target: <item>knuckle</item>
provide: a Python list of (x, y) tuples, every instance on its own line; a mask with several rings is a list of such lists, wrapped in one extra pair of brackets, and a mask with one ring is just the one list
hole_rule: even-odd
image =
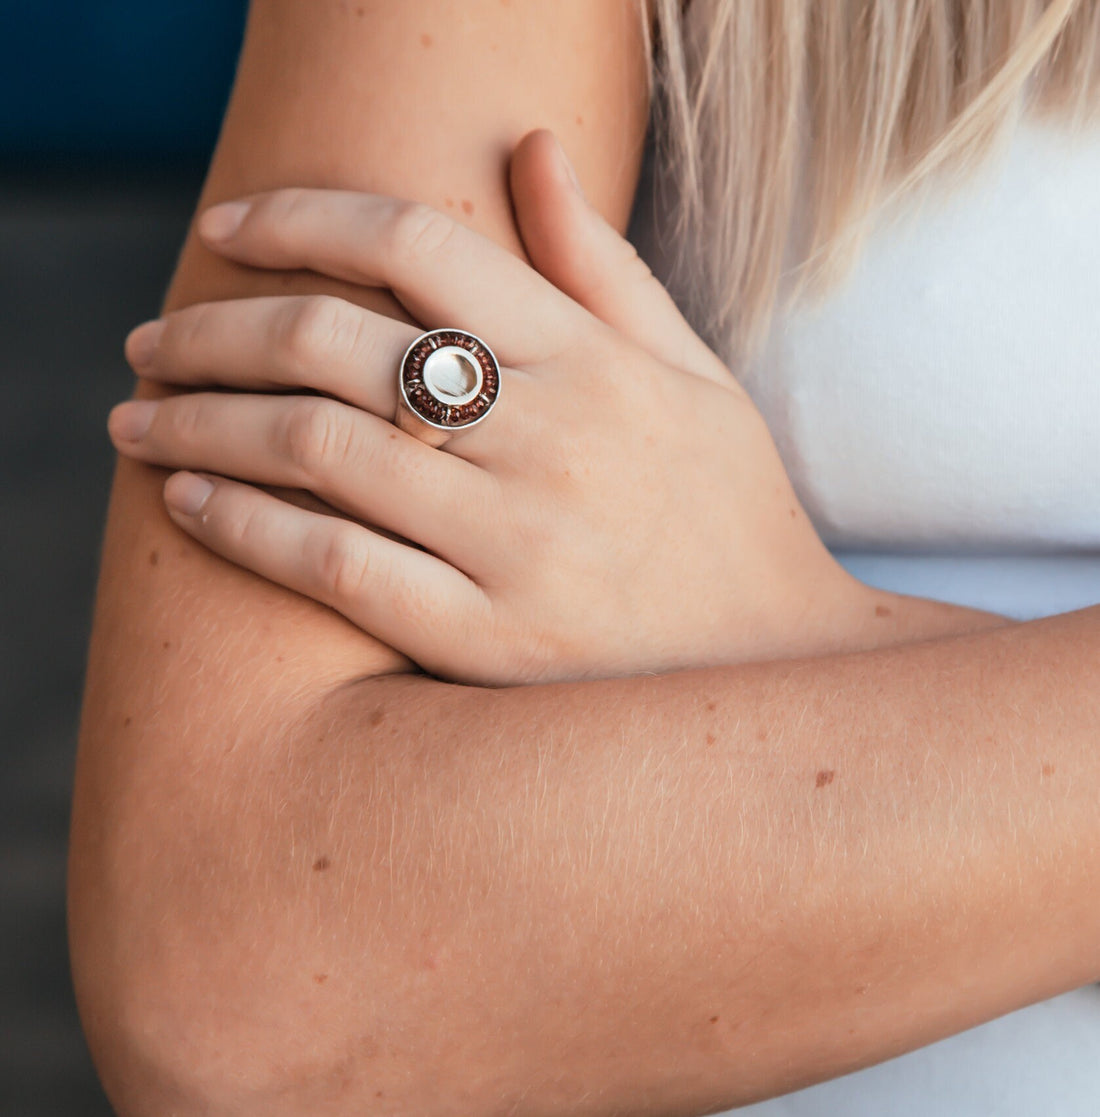
[(371, 571), (369, 552), (362, 533), (349, 527), (326, 527), (326, 536), (317, 549), (317, 575), (322, 588), (335, 599), (350, 600), (362, 595)]
[(389, 248), (394, 257), (400, 262), (407, 264), (415, 264), (432, 258), (445, 246), (455, 230), (454, 222), (444, 214), (430, 206), (417, 202), (402, 202), (396, 206), (390, 220)]
[(340, 351), (340, 346), (347, 345), (347, 338), (354, 328), (349, 312), (351, 307), (340, 299), (332, 296), (317, 295), (303, 297), (292, 303), (283, 326), (279, 347), (291, 371), (297, 374), (304, 374)]
[(264, 237), (279, 247), (288, 247), (293, 244), (293, 230), (299, 218), (309, 205), (309, 191), (299, 187), (289, 187), (275, 190), (261, 198), (253, 208), (249, 216), (250, 224), (263, 233)]
[(181, 355), (185, 356), (190, 348), (202, 340), (209, 331), (212, 306), (206, 302), (166, 314), (164, 321), (164, 331), (157, 345), (157, 356), (163, 362), (178, 359)]
[[(248, 553), (254, 550), (261, 533), (260, 525), (256, 508), (251, 504), (238, 505), (236, 508), (220, 507), (221, 530), (233, 553)], [(213, 496), (205, 507), (209, 508), (213, 501)]]
[(204, 430), (208, 428), (206, 398), (200, 393), (175, 396), (163, 401), (158, 410), (156, 424), (160, 440), (179, 448), (188, 448), (199, 444)]
[(316, 399), (306, 398), (290, 409), (284, 431), (284, 443), (286, 455), (302, 472), (307, 480), (315, 480), (328, 474), (345, 462), (349, 456), (352, 433), (346, 410), (334, 401), (320, 398)]

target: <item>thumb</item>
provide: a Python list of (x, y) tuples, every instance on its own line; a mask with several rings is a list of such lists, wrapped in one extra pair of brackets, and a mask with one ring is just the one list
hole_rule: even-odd
[(527, 134), (516, 147), (510, 165), (510, 182), (519, 230), (532, 265), (562, 292), (659, 359), (675, 367), (733, 385), (730, 372), (689, 326), (667, 291), (634, 249), (585, 199), (572, 168), (552, 131), (541, 129)]

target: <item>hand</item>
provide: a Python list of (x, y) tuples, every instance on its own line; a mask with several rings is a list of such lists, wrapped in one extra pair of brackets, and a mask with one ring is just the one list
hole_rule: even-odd
[[(382, 196), (318, 190), (281, 190), (208, 211), (199, 226), (208, 246), (241, 263), (268, 268), (305, 268), (361, 284), (389, 287), (424, 328), (455, 326), (484, 337), (502, 363), (501, 399), (486, 420), (435, 449), (394, 426), (397, 365), (418, 329), (327, 296), (248, 299), (190, 307), (134, 331), (127, 352), (138, 375), (186, 386), (219, 385), (248, 393), (201, 392), (119, 405), (111, 414), (110, 431), (119, 452), (155, 464), (219, 475), (175, 474), (164, 487), (171, 516), (192, 537), (232, 561), (327, 604), (439, 677), (490, 685), (668, 670), (836, 649), (862, 589), (828, 554), (797, 501), (763, 420), (728, 371), (697, 337), (631, 247), (583, 201), (550, 134), (534, 133), (522, 143), (524, 173), (512, 183), (519, 228), (538, 271), (438, 211)], [(349, 518), (294, 505), (241, 481), (307, 490)], [(274, 394), (288, 387), (308, 388), (323, 395)]]

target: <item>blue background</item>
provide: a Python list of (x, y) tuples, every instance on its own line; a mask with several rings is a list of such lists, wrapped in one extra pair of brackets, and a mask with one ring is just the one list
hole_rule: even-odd
[(244, 20), (245, 4), (237, 0), (59, 0), (0, 0), (0, 150), (9, 155), (185, 156), (206, 153), (213, 142), (233, 74)]

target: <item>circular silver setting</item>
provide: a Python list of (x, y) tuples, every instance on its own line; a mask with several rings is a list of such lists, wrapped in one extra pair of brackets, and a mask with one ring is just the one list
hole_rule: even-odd
[(498, 398), (500, 389), (500, 368), (492, 350), (476, 335), (456, 329), (440, 329), (427, 332), (415, 339), (406, 351), (399, 370), (399, 385), (402, 403), (417, 418), (435, 429), (450, 432), (470, 427), (484, 419)]

